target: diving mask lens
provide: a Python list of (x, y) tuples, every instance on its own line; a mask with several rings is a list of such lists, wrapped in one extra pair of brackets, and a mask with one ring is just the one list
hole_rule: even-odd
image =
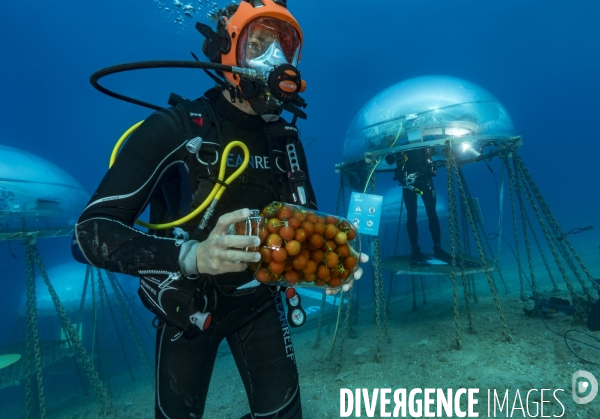
[(300, 39), (296, 30), (292, 25), (277, 19), (264, 17), (256, 19), (246, 26), (242, 32), (238, 47), (237, 61), (239, 66), (258, 70), (265, 74), (271, 70), (276, 66), (283, 64), (290, 64), (297, 67), (300, 50)]

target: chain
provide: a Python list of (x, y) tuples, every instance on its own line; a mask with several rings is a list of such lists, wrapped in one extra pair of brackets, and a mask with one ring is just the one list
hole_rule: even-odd
[[(397, 228), (395, 245), (394, 247), (394, 251), (393, 255), (398, 255), (399, 236), (400, 237), (402, 217), (404, 208), (404, 203), (402, 199), (400, 202), (400, 208)], [(397, 290), (397, 283), (394, 282), (394, 273), (392, 270), (390, 273), (390, 288), (388, 296), (387, 305), (388, 310), (389, 310), (390, 303), (393, 292), (395, 294)]]
[(133, 324), (131, 317), (127, 311), (121, 294), (116, 284), (117, 280), (115, 275), (111, 272), (107, 271), (107, 276), (111, 284), (120, 307), (122, 311), (128, 327), (133, 338), (145, 368), (148, 377), (152, 379), (154, 376), (154, 369), (146, 351), (144, 350), (143, 345), (137, 332)]
[[(42, 378), (42, 362), (39, 341), (36, 306), (36, 289), (33, 260), (35, 244), (29, 244), (26, 249), (27, 288), (27, 306), (28, 328), (28, 336), (27, 343), (29, 356), (27, 369), (28, 377), (31, 377), (30, 359), (32, 354), (34, 356), (35, 368), (40, 415), (42, 419), (46, 419), (46, 411), (44, 390), (44, 386)], [(27, 388), (27, 417), (30, 418), (32, 414), (32, 406), (30, 405), (31, 393), (30, 383), (33, 379), (29, 378)]]
[[(531, 189), (535, 195), (548, 221), (558, 237), (562, 238), (561, 246), (567, 245), (571, 253), (579, 264), (581, 268), (596, 291), (600, 293), (600, 286), (595, 282), (594, 278), (584, 264), (568, 238), (562, 230), (557, 220), (551, 211), (521, 159), (517, 154), (516, 158), (524, 177), (527, 181)], [(573, 264), (571, 259), (565, 251), (567, 261), (573, 270), (585, 293), (590, 303), (594, 303), (595, 301), (591, 295)]]
[[(322, 297), (319, 314), (317, 329), (315, 339), (313, 346), (314, 350), (320, 346), (321, 339), (322, 325), (325, 309), (326, 295), (323, 291)], [(342, 196), (345, 185), (343, 175), (343, 173), (340, 173), (340, 180), (337, 197), (335, 213), (339, 215), (339, 209)]]
[(33, 256), (36, 263), (51, 296), (63, 328), (71, 343), (93, 387), (97, 397), (102, 407), (103, 414), (110, 415), (116, 418), (116, 412), (115, 412), (110, 399), (107, 393), (98, 377), (98, 373), (94, 369), (93, 365), (76, 333), (74, 328), (51, 283), (44, 267), (37, 249), (32, 249)]
[[(503, 334), (506, 340), (511, 343), (514, 341), (507, 326), (505, 318), (501, 309), (493, 279), (487, 265), (487, 262), (484, 256), (484, 251), (477, 233), (476, 225), (469, 206), (466, 206), (468, 219), (470, 224), (480, 257), (481, 262), (487, 278), (501, 322), (503, 330)], [(450, 160), (450, 167), (456, 172), (458, 171), (453, 154), (447, 150), (447, 160)], [(461, 195), (466, 202), (466, 194), (462, 183), (460, 177), (457, 176), (457, 181)]]
[[(336, 370), (336, 375), (340, 371), (342, 366), (343, 354), (345, 339), (350, 322), (350, 315), (352, 303), (353, 286), (348, 292), (346, 309), (344, 321), (344, 325), (341, 339), (340, 343), (339, 360)], [(340, 304), (342, 304), (343, 300), (340, 300)]]
[(317, 330), (314, 344), (313, 345), (313, 349), (315, 349), (319, 348), (321, 340), (322, 321), (324, 316), (326, 297), (327, 295), (323, 291), (322, 297), (318, 322)]
[(546, 270), (553, 285), (553, 291), (555, 292), (559, 291), (558, 287), (551, 270), (546, 257), (542, 250), (542, 248), (536, 233), (535, 232), (531, 221), (529, 216), (527, 216), (528, 225), (534, 239), (536, 246), (545, 266)]
[(508, 156), (504, 156), (504, 163), (507, 170), (509, 181), (509, 192), (511, 204), (511, 208), (513, 225), (513, 232), (515, 240), (516, 254), (517, 263), (518, 267), (518, 271), (520, 286), (520, 297), (523, 302), (527, 301), (524, 288), (524, 283), (521, 266), (519, 237), (517, 223), (517, 219), (514, 194), (516, 193), (514, 189), (516, 184), (513, 171), (508, 161)]
[(388, 331), (387, 316), (386, 304), (384, 296), (385, 294), (384, 290), (383, 277), (382, 271), (380, 263), (380, 246), (379, 241), (377, 235), (374, 240), (374, 256), (373, 254), (374, 263), (377, 262), (375, 265), (375, 272), (378, 279), (379, 297), (381, 302), (380, 309), (383, 314), (383, 318), (384, 332), (388, 343), (393, 343)]
[[(391, 343), (392, 341), (388, 331), (387, 312), (385, 296), (384, 281), (380, 261), (381, 263), (381, 257), (379, 240), (378, 236), (375, 236), (374, 243), (374, 247), (373, 264), (375, 268), (375, 273), (377, 278), (376, 285), (379, 289), (380, 304), (379, 308), (383, 314), (383, 318), (384, 332), (387, 338), (387, 342)], [(376, 191), (376, 181), (375, 176), (371, 176), (371, 190), (374, 195)], [(373, 161), (371, 164), (371, 170), (375, 169), (376, 165)]]
[(29, 290), (34, 286), (33, 262), (28, 248), (26, 250), (26, 263), (27, 285), (27, 294), (26, 307), (27, 311), (26, 322), (26, 354), (27, 352), (26, 375), (27, 379), (26, 384), (26, 417), (27, 419), (31, 418), (31, 383), (32, 379), (31, 370), (31, 365), (33, 356), (32, 343), (32, 333), (31, 331), (32, 317), (36, 317), (35, 306), (32, 307), (32, 301), (35, 301), (29, 296), (33, 292)]
[(456, 276), (456, 250), (455, 246), (457, 239), (458, 221), (456, 199), (454, 191), (453, 172), (450, 165), (450, 160), (448, 156), (452, 152), (449, 144), (445, 149), (446, 157), (446, 174), (449, 211), (450, 243), (451, 256), (452, 260), (451, 267), (451, 278), (453, 285), (453, 309), (455, 329), (456, 336), (451, 346), (456, 349), (461, 349), (462, 346), (461, 341), (458, 306), (458, 294)]
[[(524, 240), (525, 240), (526, 251), (531, 280), (532, 290), (534, 294), (537, 293), (537, 288), (535, 279), (535, 275), (528, 236), (527, 221), (529, 217), (524, 204), (522, 197), (521, 184), (521, 180), (518, 171), (515, 171), (513, 178), (515, 182), (517, 195), (519, 202)], [(531, 200), (529, 205), (536, 206)], [(543, 220), (539, 219), (540, 223), (543, 223)], [(537, 206), (535, 209), (537, 215)]]
[[(462, 244), (458, 232), (458, 228), (459, 222), (457, 213), (458, 211), (454, 190), (452, 190), (452, 197), (454, 200), (454, 224), (455, 232), (454, 236), (456, 244), (458, 248), (457, 254), (458, 254), (460, 260), (461, 276), (465, 301), (465, 305), (467, 310), (468, 322), (468, 327), (469, 333), (475, 334), (476, 332), (474, 327), (472, 314), (469, 300), (468, 283), (468, 276), (465, 274)], [(456, 310), (458, 307), (458, 302), (457, 291), (455, 288), (454, 293), (454, 297), (456, 301)], [(454, 314), (458, 322), (458, 312)], [(456, 280), (454, 277), (454, 286), (456, 289)], [(468, 241), (468, 233), (464, 238)], [(464, 205), (463, 207), (463, 214), (464, 212)]]
[[(575, 291), (571, 283), (568, 278), (567, 273), (562, 264), (554, 246), (551, 235), (546, 224), (543, 219), (538, 207), (535, 203), (530, 190), (527, 188), (523, 188), (527, 199), (530, 205), (533, 209), (544, 234), (546, 240), (552, 253), (556, 263), (562, 275), (566, 285), (569, 290), (573, 301), (577, 308), (579, 315), (583, 315), (583, 309), (580, 304)], [(521, 169), (518, 159), (518, 155), (513, 151), (513, 162), (515, 173), (518, 173)], [(519, 187), (518, 182), (517, 185)]]
[(372, 266), (374, 270), (373, 280), (374, 290), (374, 295), (376, 327), (377, 348), (376, 355), (376, 362), (381, 362), (381, 329), (380, 306), (380, 290), (378, 284), (379, 277), (376, 271), (377, 267), (375, 261), (375, 256)]
[[(485, 234), (485, 230), (481, 219), (478, 216), (475, 221), (478, 227), (477, 233), (480, 239), (483, 237), (485, 243), (488, 251), (494, 263), (494, 266), (504, 288), (506, 294), (508, 294), (509, 290), (504, 278), (501, 268), (495, 256), (492, 248), (490, 242)], [(468, 185), (465, 179), (464, 174), (459, 167), (459, 175), (469, 201), (467, 201), (467, 205), (471, 205), (470, 203), (470, 199), (472, 196), (469, 190)], [(496, 287), (496, 283), (494, 279), (494, 284)], [(493, 278), (493, 272), (492, 275)]]
[[(105, 300), (112, 314), (112, 307), (110, 306), (110, 302), (108, 298), (108, 293), (103, 279), (100, 270), (97, 268), (98, 278), (98, 283), (100, 299), (100, 307), (102, 327), (103, 331), (104, 353), (103, 360), (101, 363), (106, 374), (107, 390), (108, 394), (112, 394), (112, 391), (110, 377), (110, 364), (108, 346), (106, 319)], [(114, 316), (112, 321), (115, 325), (115, 330), (119, 333)]]

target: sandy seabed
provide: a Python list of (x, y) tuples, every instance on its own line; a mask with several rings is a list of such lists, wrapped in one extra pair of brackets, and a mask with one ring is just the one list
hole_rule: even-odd
[[(504, 337), (498, 312), (484, 275), (476, 275), (479, 302), (471, 304), (473, 323), (476, 333), (469, 333), (467, 312), (463, 299), (462, 288), (458, 287), (461, 350), (453, 349), (455, 333), (452, 284), (449, 279), (430, 279), (425, 288), (426, 305), (423, 301), (423, 294), (419, 284), (417, 291), (417, 309), (413, 312), (413, 294), (406, 284), (401, 283), (388, 308), (387, 327), (390, 343), (384, 333), (384, 322), (381, 318), (380, 362), (376, 362), (377, 348), (377, 330), (373, 307), (361, 307), (358, 325), (354, 328), (356, 337), (345, 336), (342, 367), (338, 369), (339, 343), (334, 351), (333, 362), (324, 361), (331, 345), (334, 326), (323, 326), (321, 345), (314, 349), (316, 328), (293, 329), (293, 337), (300, 377), (304, 419), (340, 418), (340, 389), (374, 388), (407, 389), (439, 388), (446, 389), (479, 388), (475, 410), (482, 417), (488, 417), (488, 390), (496, 391), (501, 400), (508, 389), (508, 406), (522, 407), (515, 399), (518, 390), (525, 411), (517, 409), (507, 414), (506, 405), (502, 413), (497, 406), (495, 416), (492, 408), (490, 417), (536, 417), (600, 418), (600, 397), (585, 405), (575, 405), (571, 393), (573, 373), (579, 370), (589, 371), (600, 379), (599, 367), (579, 359), (566, 346), (564, 338), (548, 330), (540, 318), (525, 316), (523, 309), (528, 303), (521, 302), (518, 292), (498, 294), (504, 316), (514, 342), (510, 344)], [(249, 411), (245, 391), (225, 342), (215, 367), (204, 418), (239, 418)], [(118, 378), (113, 385), (112, 400), (118, 417), (153, 419), (154, 395), (149, 382), (117, 385)], [(86, 397), (74, 396), (49, 405), (47, 419), (100, 419), (98, 404), (93, 394)], [(576, 329), (600, 338), (600, 332), (589, 332), (585, 325), (575, 323), (572, 317), (558, 313), (546, 319), (547, 326), (562, 336), (568, 329)], [(587, 360), (600, 363), (600, 352), (573, 341), (569, 346), (576, 353)], [(544, 411), (540, 413), (541, 391), (531, 392), (527, 403), (527, 392), (533, 389), (551, 389), (544, 393)], [(5, 411), (0, 417), (14, 419), (24, 417), (22, 413)], [(574, 332), (571, 337), (592, 343), (590, 337)], [(507, 282), (514, 283), (517, 274), (505, 274)], [(461, 408), (466, 410), (466, 397), (462, 396)], [(368, 417), (363, 403), (360, 417)], [(555, 394), (562, 405), (552, 396), (555, 389), (564, 389)], [(374, 417), (382, 417), (378, 404)], [(569, 299), (565, 291), (557, 295)]]

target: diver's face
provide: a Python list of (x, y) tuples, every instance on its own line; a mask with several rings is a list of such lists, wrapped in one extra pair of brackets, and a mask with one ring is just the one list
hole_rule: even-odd
[(246, 49), (246, 59), (250, 60), (254, 59), (263, 55), (271, 44), (276, 41), (277, 37), (274, 33), (268, 30), (264, 29), (255, 29), (249, 34)]

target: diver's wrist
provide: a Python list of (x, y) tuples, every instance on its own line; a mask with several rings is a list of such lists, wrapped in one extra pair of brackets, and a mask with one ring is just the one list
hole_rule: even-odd
[(179, 265), (183, 276), (187, 277), (199, 274), (197, 267), (197, 249), (199, 245), (199, 242), (195, 240), (188, 240), (181, 245), (179, 257)]

